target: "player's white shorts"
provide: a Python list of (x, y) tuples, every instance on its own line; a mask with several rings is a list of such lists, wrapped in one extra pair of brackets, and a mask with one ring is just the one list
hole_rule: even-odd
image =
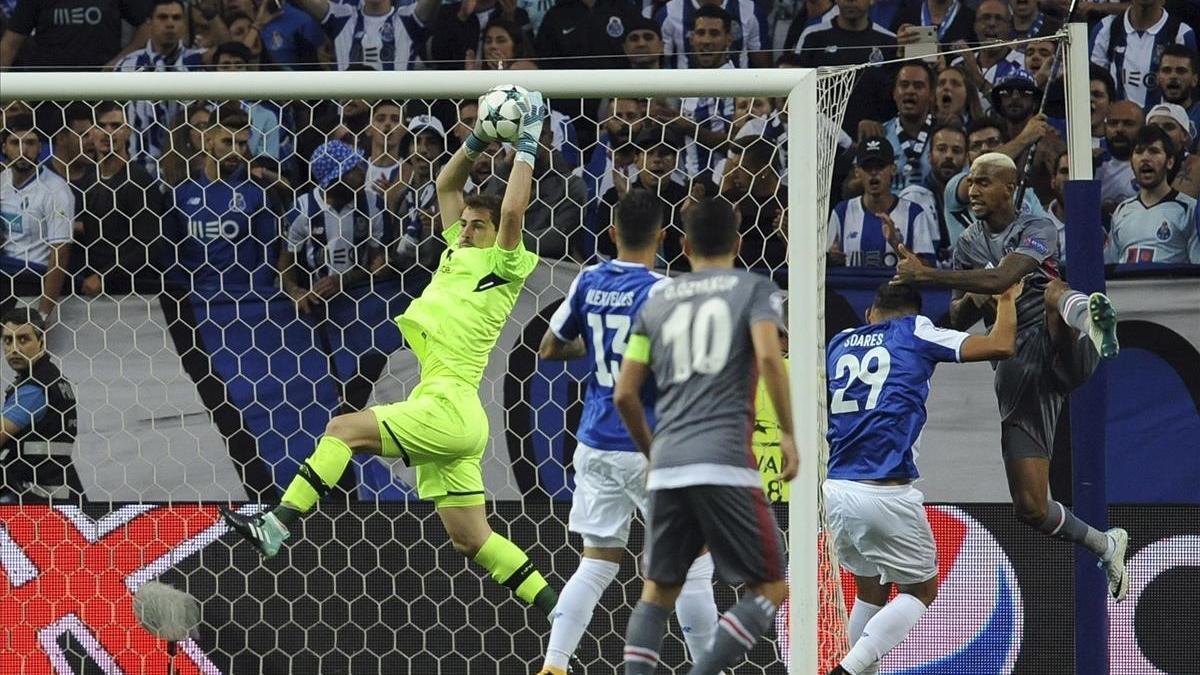
[(585, 546), (620, 548), (627, 544), (634, 509), (645, 511), (646, 499), (645, 477), (647, 460), (640, 452), (601, 450), (580, 444), (576, 447), (573, 462), (576, 471), (575, 486), (569, 520), (569, 530), (581, 534)]
[(827, 480), (823, 487), (826, 503), (826, 517), (840, 564), (854, 575), (868, 577), (881, 576), (882, 583), (917, 584), (933, 578), (937, 573), (935, 541), (923, 507), (923, 494), (912, 485), (885, 486), (847, 480)]

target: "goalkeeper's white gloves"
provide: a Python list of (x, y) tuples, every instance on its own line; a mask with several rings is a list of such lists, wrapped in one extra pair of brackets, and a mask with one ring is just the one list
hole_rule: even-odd
[(544, 120), (547, 110), (543, 96), (540, 92), (530, 90), (527, 100), (519, 104), (522, 114), (522, 120), (520, 132), (516, 145), (515, 161), (525, 162), (533, 167), (535, 163)]

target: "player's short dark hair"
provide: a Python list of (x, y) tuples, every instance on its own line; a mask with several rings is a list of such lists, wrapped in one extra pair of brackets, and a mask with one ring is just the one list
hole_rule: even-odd
[(1116, 89), (1114, 80), (1108, 69), (1092, 63), (1089, 67), (1089, 82), (1094, 81), (1099, 81), (1103, 84), (1110, 102), (1116, 100)]
[(999, 131), (1003, 142), (1007, 142), (1009, 139), (1006, 130), (1006, 125), (994, 115), (989, 114), (972, 120), (966, 130), (969, 141), (969, 136), (983, 130), (993, 128)]
[(498, 229), (501, 217), (501, 207), (502, 201), (499, 196), (486, 194), (474, 194), (464, 197), (464, 209), (469, 208), (484, 210), (488, 212), (492, 220), (493, 225)]
[(31, 307), (14, 307), (5, 312), (0, 323), (4, 325), (11, 324), (18, 326), (26, 325), (27, 324), (32, 326), (38, 339), (42, 339), (45, 331), (45, 319), (39, 311)]
[(1200, 57), (1185, 45), (1172, 43), (1164, 48), (1160, 60), (1168, 56), (1178, 58), (1184, 58), (1188, 60), (1193, 74), (1200, 72)]
[(211, 59), (214, 66), (219, 63), (221, 55), (230, 55), (240, 59), (247, 64), (254, 64), (258, 61), (254, 56), (253, 52), (243, 43), (235, 41), (227, 41), (217, 46), (214, 51)]
[(1173, 141), (1166, 131), (1159, 127), (1151, 125), (1144, 125), (1135, 136), (1133, 147), (1134, 152), (1140, 149), (1147, 148), (1157, 142), (1161, 143), (1165, 152), (1168, 157), (1174, 157), (1178, 149), (1176, 147)]
[(662, 227), (663, 215), (662, 203), (656, 194), (649, 190), (637, 188), (630, 190), (621, 198), (614, 211), (614, 223), (618, 240), (624, 246), (635, 249), (643, 249), (653, 243)]
[(922, 309), (922, 298), (917, 288), (909, 284), (893, 284), (889, 281), (885, 281), (877, 289), (872, 307), (877, 311), (887, 313), (920, 313)]
[(703, 18), (716, 19), (720, 20), (726, 33), (732, 32), (733, 16), (719, 5), (703, 4), (693, 13), (691, 25), (687, 28), (694, 29), (697, 21)]
[(683, 219), (687, 239), (696, 254), (703, 257), (726, 255), (732, 252), (738, 235), (737, 218), (729, 202), (721, 198), (703, 199), (687, 211)]

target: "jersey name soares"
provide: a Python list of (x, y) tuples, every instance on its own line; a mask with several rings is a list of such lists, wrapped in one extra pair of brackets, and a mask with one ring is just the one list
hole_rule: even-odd
[(846, 341), (846, 346), (851, 347), (870, 347), (881, 346), (884, 342), (884, 335), (881, 333), (868, 335), (851, 335)]

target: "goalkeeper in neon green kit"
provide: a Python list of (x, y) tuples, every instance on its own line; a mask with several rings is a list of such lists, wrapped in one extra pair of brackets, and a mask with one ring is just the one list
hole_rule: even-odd
[(493, 579), (511, 589), (522, 600), (550, 615), (558, 596), (520, 548), (490, 528), (485, 511), (481, 459), (489, 436), (487, 416), (477, 394), (488, 358), (528, 276), (539, 259), (522, 245), (522, 221), (530, 199), (533, 166), (546, 109), (540, 92), (532, 92), (520, 102), (523, 116), (513, 167), (502, 202), (480, 196), (464, 197), (463, 190), (472, 163), (493, 139), (486, 136), (479, 124), (438, 176), (436, 186), (446, 246), (430, 284), (396, 321), (420, 365), (421, 381), (405, 401), (333, 417), (312, 455), (302, 464), (276, 509), (250, 518), (223, 509), (225, 521), (267, 557), (274, 556), (289, 535), (288, 526), (311, 509), (328, 489), (337, 483), (355, 452), (398, 458), (415, 467), (419, 496), (433, 501), (455, 549), (488, 570)]

